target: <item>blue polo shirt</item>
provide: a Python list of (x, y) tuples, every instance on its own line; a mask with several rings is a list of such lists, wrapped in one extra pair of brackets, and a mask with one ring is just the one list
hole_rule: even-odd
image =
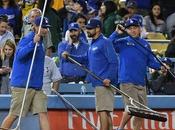
[[(60, 60), (60, 71), (62, 75), (73, 77), (81, 77), (86, 76), (87, 73), (83, 70), (82, 69), (82, 68), (75, 64), (70, 62), (69, 60), (64, 60), (66, 59), (62, 58), (61, 54), (65, 51), (69, 52), (72, 55), (78, 56), (81, 55), (85, 55), (83, 54), (87, 53), (88, 49), (89, 49), (89, 45), (81, 41), (80, 42), (78, 46), (78, 47), (73, 46), (75, 45), (71, 45), (66, 41), (64, 41), (60, 43), (58, 47), (58, 53)], [(86, 66), (87, 66), (87, 60), (82, 60), (81, 63), (82, 64)]]
[[(25, 88), (26, 85), (30, 67), (31, 65), (32, 58), (35, 45), (35, 44), (33, 41), (35, 34), (34, 32), (31, 32), (22, 39), (21, 40), (18, 44), (17, 49), (15, 55), (12, 71), (11, 80), (11, 86), (16, 87)], [(29, 84), (29, 88), (37, 89), (38, 90), (42, 89), (43, 82), (44, 64), (45, 53), (44, 50), (42, 43), (42, 41), (40, 41), (37, 47), (37, 49), (34, 62), (30, 80)]]
[[(110, 79), (112, 84), (117, 84), (117, 80), (118, 62), (118, 58), (116, 53), (113, 47), (112, 42), (105, 37), (101, 34), (97, 39), (92, 40), (92, 41), (87, 54), (86, 55), (82, 55), (78, 57), (72, 55), (72, 57), (79, 61), (80, 62), (84, 59), (88, 59), (88, 69), (94, 73), (96, 75), (102, 78), (103, 79)], [(100, 81), (94, 78), (89, 74), (87, 77), (87, 81), (92, 83), (92, 84), (94, 87), (99, 86), (103, 86), (103, 83)]]
[[(143, 48), (130, 37), (130, 36), (119, 39), (113, 40), (116, 36), (117, 39), (117, 34), (115, 33), (113, 33), (110, 38), (112, 38), (113, 44), (116, 51), (119, 55), (119, 83), (133, 83), (133, 84), (145, 86), (145, 78), (147, 70), (147, 67), (150, 67), (154, 69), (160, 69), (160, 63), (155, 59), (151, 53), (147, 51)], [(138, 42), (142, 44), (145, 48), (150, 50), (150, 46), (148, 42), (147, 41), (143, 39), (138, 37), (139, 38), (135, 38)]]

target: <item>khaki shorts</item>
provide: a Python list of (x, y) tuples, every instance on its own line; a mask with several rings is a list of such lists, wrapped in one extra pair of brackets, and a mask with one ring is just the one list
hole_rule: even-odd
[[(33, 113), (31, 114), (37, 114), (41, 112), (47, 112), (47, 97), (43, 92), (42, 90), (38, 91), (34, 90), (36, 89), (30, 89), (30, 87), (27, 91), (26, 99), (25, 100), (24, 107), (23, 111), (22, 116), (26, 116), (29, 110)], [(19, 114), (21, 110), (22, 103), (25, 90), (25, 88), (12, 88), (12, 97), (11, 101), (10, 112), (8, 112), (12, 115), (20, 116), (19, 115)]]
[(96, 110), (97, 112), (102, 111), (108, 111), (112, 112), (114, 107), (114, 93), (113, 89), (112, 89), (109, 87), (98, 86), (98, 88), (97, 86), (95, 90), (96, 100)]
[[(139, 102), (144, 105), (147, 105), (147, 98), (146, 87), (141, 86), (132, 84), (133, 83), (129, 83), (127, 84), (121, 84), (120, 86), (120, 90), (124, 92), (129, 96), (135, 100)], [(131, 103), (128, 99), (127, 97), (123, 96), (125, 107), (127, 106), (125, 105), (131, 105)], [(140, 105), (139, 107), (141, 107)]]

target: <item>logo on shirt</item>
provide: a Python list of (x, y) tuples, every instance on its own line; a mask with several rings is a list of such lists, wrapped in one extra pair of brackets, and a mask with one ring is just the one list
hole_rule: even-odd
[(131, 42), (127, 42), (127, 45), (130, 46), (135, 46), (135, 44)]
[(8, 20), (14, 19), (15, 17), (15, 15), (8, 15)]
[(93, 46), (92, 51), (96, 51), (98, 48), (99, 47), (94, 47)]
[(130, 18), (130, 23), (134, 23), (135, 22), (131, 19)]
[(143, 46), (147, 48), (148, 46), (149, 45), (145, 45)]

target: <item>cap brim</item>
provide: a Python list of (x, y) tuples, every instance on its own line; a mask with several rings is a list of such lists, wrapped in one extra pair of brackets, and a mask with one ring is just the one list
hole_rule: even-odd
[(46, 26), (42, 26), (42, 28), (48, 28), (53, 26), (50, 25), (44, 25)]
[(127, 6), (127, 8), (131, 8), (134, 9), (138, 7), (134, 6)]
[(124, 27), (127, 28), (131, 26), (139, 26), (137, 27), (141, 26), (137, 24), (132, 24)]
[(77, 28), (69, 28), (69, 30), (80, 30)]
[(90, 25), (86, 25), (86, 27), (85, 25), (86, 29), (90, 29), (97, 28)]

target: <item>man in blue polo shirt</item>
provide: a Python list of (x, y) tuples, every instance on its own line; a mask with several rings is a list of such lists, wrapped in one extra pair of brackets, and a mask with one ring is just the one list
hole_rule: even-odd
[[(147, 96), (145, 84), (145, 78), (147, 70), (147, 67), (150, 67), (154, 69), (160, 69), (161, 67), (160, 65), (149, 51), (145, 50), (147, 49), (150, 50), (150, 46), (148, 42), (140, 37), (141, 31), (141, 26), (138, 20), (133, 18), (130, 19), (125, 22), (125, 27), (127, 31), (127, 33), (131, 35), (129, 36), (118, 39), (118, 34), (121, 33), (119, 29), (116, 29), (116, 32), (113, 33), (110, 37), (110, 38), (113, 42), (114, 47), (116, 51), (119, 55), (119, 77), (118, 77), (120, 85), (120, 89), (135, 100), (145, 105), (147, 105)], [(131, 118), (132, 116), (128, 115), (127, 111), (124, 112), (124, 113), (118, 129), (116, 130), (124, 130), (125, 125), (126, 125)], [(133, 129), (136, 130), (140, 130), (140, 128), (142, 124), (143, 119), (138, 117), (134, 117), (133, 124)], [(127, 105), (131, 105), (131, 104), (128, 98), (124, 96), (124, 100), (125, 106)], [(135, 40), (136, 40), (145, 47), (145, 49), (136, 42)]]
[[(80, 81), (84, 81), (86, 77), (86, 72), (79, 67), (78, 65), (74, 64), (67, 60), (66, 60), (61, 56), (64, 51), (70, 52), (68, 53), (74, 55), (78, 56), (81, 55), (86, 54), (89, 48), (89, 45), (83, 41), (80, 40), (80, 34), (81, 30), (79, 26), (76, 22), (74, 22), (69, 25), (70, 39), (71, 37), (70, 41), (64, 41), (59, 44), (58, 49), (58, 54), (60, 58), (60, 70), (62, 77), (62, 78), (61, 82), (63, 83), (74, 82), (78, 83)], [(85, 60), (80, 63), (84, 64), (86, 67), (87, 65), (87, 60)]]
[(93, 87), (95, 87), (96, 103), (96, 111), (97, 111), (100, 118), (100, 130), (112, 130), (112, 120), (110, 114), (113, 110), (114, 100), (114, 94), (113, 89), (109, 87), (109, 83), (117, 84), (117, 63), (118, 65), (117, 59), (118, 59), (114, 49), (111, 41), (106, 38), (101, 32), (102, 26), (101, 21), (93, 18), (89, 20), (87, 25), (86, 26), (88, 37), (92, 38), (92, 43), (91, 41), (90, 47), (87, 54), (83, 56), (83, 55), (78, 57), (71, 55), (66, 52), (63, 53), (63, 58), (64, 56), (66, 59), (66, 55), (70, 55), (73, 59), (74, 58), (80, 62), (81, 62), (83, 58), (88, 60), (88, 68), (95, 74), (103, 79), (103, 82), (100, 81), (96, 79), (89, 75), (88, 76), (86, 80), (92, 83)]
[(9, 129), (12, 125), (13, 123), (20, 115), (21, 108), (23, 100), (28, 77), (31, 64), (35, 46), (37, 43), (37, 48), (30, 79), (28, 88), (25, 100), (22, 116), (26, 116), (26, 115), (30, 109), (33, 114), (38, 114), (40, 122), (41, 130), (50, 130), (47, 115), (47, 96), (43, 93), (42, 88), (43, 82), (44, 64), (45, 54), (43, 46), (43, 37), (48, 33), (48, 29), (47, 29), (49, 26), (47, 18), (43, 17), (43, 22), (41, 26), (40, 33), (38, 33), (41, 19), (41, 17), (37, 17), (35, 20), (34, 25), (34, 31), (30, 32), (29, 34), (22, 38), (17, 47), (14, 60), (12, 71), (11, 79), (11, 83), (12, 89), (11, 87), (12, 95), (11, 104), (9, 113), (4, 120), (1, 126), (2, 128), (6, 128)]

